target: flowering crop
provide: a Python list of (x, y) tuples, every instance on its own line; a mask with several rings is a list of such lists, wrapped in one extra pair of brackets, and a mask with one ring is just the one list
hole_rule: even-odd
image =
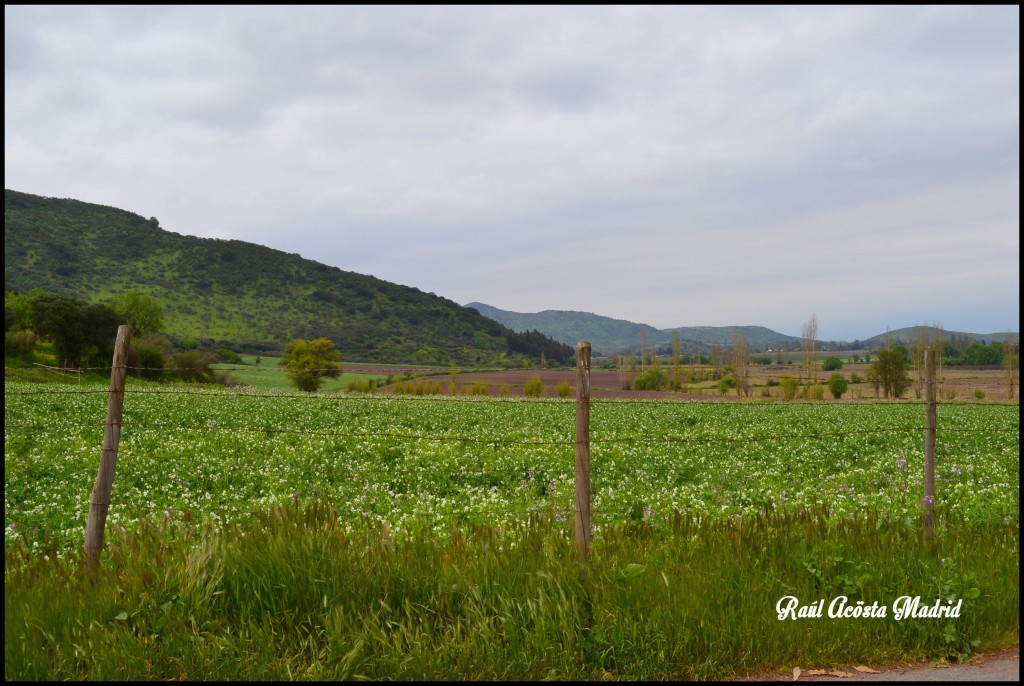
[[(572, 401), (533, 401), (528, 399), (359, 397), (325, 393), (300, 397), (283, 393), (147, 385), (133, 381), (127, 391), (109, 522), (128, 524), (140, 518), (162, 519), (168, 512), (231, 521), (262, 507), (315, 498), (330, 501), (346, 518), (378, 520), (395, 530), (427, 527), (442, 535), (454, 524), (481, 523), (504, 528), (524, 519), (531, 510), (551, 511), (569, 523), (573, 516), (575, 410)], [(796, 510), (824, 505), (840, 518), (868, 508), (897, 517), (918, 517), (923, 494), (924, 406), (910, 403), (832, 404), (594, 401), (591, 410), (591, 471), (594, 524), (664, 521), (676, 508), (721, 518), (773, 509)], [(40, 539), (46, 530), (72, 545), (81, 541), (102, 440), (107, 395), (101, 386), (47, 386), (47, 394), (32, 394), (38, 386), (5, 382), (5, 535)], [(1019, 519), (1019, 418), (1017, 406), (942, 404), (938, 409), (936, 510), (956, 511), (970, 519)]]

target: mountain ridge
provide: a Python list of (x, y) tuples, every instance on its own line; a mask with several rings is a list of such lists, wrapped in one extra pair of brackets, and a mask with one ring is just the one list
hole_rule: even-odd
[[(612, 318), (592, 313), (572, 310), (545, 310), (535, 313), (526, 313), (507, 311), (479, 302), (473, 302), (465, 305), (514, 330), (535, 330), (568, 345), (573, 345), (580, 340), (589, 340), (594, 350), (606, 355), (639, 349), (639, 335), (642, 330), (650, 343), (662, 348), (671, 345), (673, 331), (678, 333), (683, 352), (705, 352), (713, 344), (732, 346), (732, 333), (742, 333), (747, 336), (753, 352), (769, 349), (799, 350), (801, 338), (780, 333), (766, 327), (753, 325), (735, 326), (699, 326), (658, 329), (650, 325)], [(859, 343), (858, 348), (874, 349), (883, 346), (886, 338), (897, 343), (910, 344), (920, 326), (913, 326), (889, 331), (868, 338), (851, 341), (819, 341), (822, 345), (838, 349)], [(950, 341), (956, 336), (968, 336), (980, 342), (1001, 342), (1014, 333), (1010, 332), (982, 334), (954, 331), (943, 331), (945, 340)], [(929, 335), (934, 327), (924, 326)]]
[(346, 359), (441, 364), (449, 362), (503, 364), (516, 355), (569, 361), (572, 349), (542, 338), (523, 336), (448, 299), (366, 275), (348, 271), (254, 243), (189, 236), (161, 229), (158, 220), (117, 208), (70, 199), (51, 198), (5, 189), (5, 291), (27, 292), (34, 288), (91, 302), (105, 302), (132, 289), (150, 295), (164, 308), (165, 332), (180, 338), (189, 337), (212, 345), (231, 344), (244, 351), (281, 350), (290, 339), (326, 337), (334, 341)]

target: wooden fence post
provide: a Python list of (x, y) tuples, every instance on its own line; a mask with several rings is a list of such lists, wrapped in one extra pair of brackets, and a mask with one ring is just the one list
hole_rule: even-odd
[(123, 408), (126, 368), (126, 358), (129, 336), (129, 325), (120, 325), (117, 332), (111, 372), (111, 378), (106, 421), (103, 440), (101, 459), (97, 477), (92, 491), (85, 535), (85, 543), (84, 547), (88, 566), (96, 567), (102, 547), (105, 526), (115, 471)]
[(589, 554), (590, 526), (590, 451), (589, 428), (590, 406), (590, 378), (591, 344), (587, 341), (580, 341), (576, 348), (577, 365), (576, 384), (577, 395), (576, 410), (575, 477), (575, 537), (585, 559)]
[(929, 348), (925, 353), (926, 396), (925, 451), (924, 505), (925, 512), (924, 519), (925, 533), (928, 539), (934, 541), (935, 536), (934, 529), (935, 463), (937, 418), (936, 413), (936, 352)]

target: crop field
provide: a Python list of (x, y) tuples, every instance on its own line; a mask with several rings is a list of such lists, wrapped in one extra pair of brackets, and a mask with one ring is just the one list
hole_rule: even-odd
[[(572, 525), (575, 403), (567, 399), (414, 398), (331, 394), (303, 395), (266, 389), (245, 391), (145, 384), (131, 379), (127, 394), (109, 522), (126, 524), (188, 512), (190, 518), (232, 522), (260, 507), (317, 499), (331, 503), (346, 522), (369, 518), (399, 532), (426, 528), (443, 534), (454, 524), (485, 524), (507, 529), (534, 512), (549, 512)], [(869, 510), (914, 521), (921, 514), (925, 406), (914, 403), (833, 404), (594, 400), (591, 411), (592, 506), (597, 535), (606, 524), (667, 522), (675, 510), (716, 517), (825, 507), (837, 517)], [(5, 536), (56, 539), (79, 546), (100, 452), (106, 404), (105, 386), (5, 384)], [(1017, 405), (945, 403), (938, 407), (937, 506), (975, 520), (1019, 520), (1019, 417)]]
[[(1019, 417), (1017, 405), (945, 402), (938, 407), (937, 541), (921, 539), (924, 405), (913, 403), (703, 402), (599, 399), (591, 404), (592, 553), (584, 565), (573, 542), (574, 401), (553, 399), (316, 394), (150, 384), (131, 379), (128, 385), (104, 554), (96, 571), (79, 566), (88, 499), (99, 461), (107, 394), (103, 384), (5, 383), (5, 676), (14, 680), (295, 679), (667, 680), (723, 679), (806, 668), (876, 665), (920, 659), (963, 660), (976, 651), (1017, 645), (1019, 634)], [(905, 620), (850, 617), (781, 621), (775, 607), (782, 597), (888, 606), (902, 595), (964, 607), (959, 618)]]

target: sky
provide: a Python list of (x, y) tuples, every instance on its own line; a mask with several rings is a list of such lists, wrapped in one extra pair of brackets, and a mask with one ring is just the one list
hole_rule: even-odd
[(761, 325), (792, 336), (815, 314), (820, 340), (852, 340), (920, 323), (979, 334), (1019, 329), (1020, 10), (1018, 6), (808, 7), (396, 7), (71, 7), (6, 5), (5, 14), (5, 189), (125, 208), (180, 234), (249, 241), (466, 303), (476, 301), (510, 311), (577, 310), (664, 327)]

